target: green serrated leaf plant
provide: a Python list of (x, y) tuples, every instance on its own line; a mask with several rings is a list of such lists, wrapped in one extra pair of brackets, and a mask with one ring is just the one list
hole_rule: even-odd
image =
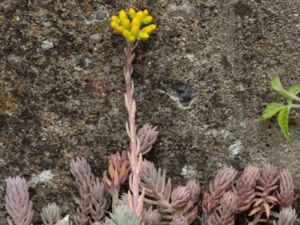
[(272, 82), (271, 83), (272, 89), (279, 93), (282, 96), (286, 98), (286, 104), (274, 102), (268, 104), (263, 114), (260, 119), (261, 123), (273, 117), (277, 114), (277, 120), (282, 133), (287, 140), (289, 139), (288, 122), (289, 117), (289, 113), (292, 108), (300, 108), (300, 104), (293, 103), (296, 102), (300, 103), (300, 98), (297, 96), (300, 92), (300, 83), (297, 83), (293, 85), (287, 89), (284, 88), (281, 83), (279, 74), (275, 74), (272, 78)]

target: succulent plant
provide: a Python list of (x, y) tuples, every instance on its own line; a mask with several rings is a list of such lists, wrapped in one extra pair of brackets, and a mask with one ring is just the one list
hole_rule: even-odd
[(44, 224), (45, 225), (53, 225), (57, 223), (60, 220), (61, 216), (61, 211), (59, 206), (55, 203), (49, 203), (48, 205), (43, 207), (42, 210), (41, 214), (41, 218)]
[(187, 218), (183, 216), (179, 215), (175, 215), (170, 223), (170, 225), (189, 225)]
[(152, 148), (153, 144), (156, 142), (158, 135), (157, 127), (152, 126), (152, 125), (147, 123), (141, 128), (139, 130), (137, 134), (137, 135), (139, 142), (140, 148), (140, 152), (144, 155), (148, 153)]
[(286, 208), (284, 208), (280, 211), (279, 216), (277, 223), (274, 222), (274, 225), (295, 225), (296, 223), (297, 216), (295, 210), (290, 207)]
[[(151, 150), (158, 136), (157, 127), (147, 124), (138, 130), (135, 119), (137, 107), (134, 97), (134, 87), (132, 77), (134, 71), (133, 68), (134, 52), (140, 40), (148, 39), (151, 33), (156, 29), (156, 25), (151, 23), (153, 19), (149, 14), (148, 10), (137, 11), (131, 7), (126, 15), (125, 10), (120, 11), (118, 16), (111, 16), (111, 27), (126, 38), (127, 44), (124, 50), (126, 59), (123, 71), (125, 82), (125, 104), (128, 115), (126, 129), (129, 139), (129, 147), (120, 153), (112, 154), (109, 158), (108, 169), (103, 174), (103, 182), (92, 173), (91, 167), (84, 157), (77, 157), (70, 162), (70, 170), (74, 178), (80, 196), (74, 198), (77, 208), (72, 220), (67, 216), (61, 219), (60, 209), (55, 203), (49, 204), (42, 209), (41, 216), (44, 225), (190, 225), (199, 217), (198, 212), (199, 198), (201, 190), (198, 182), (194, 180), (172, 189), (171, 179), (166, 177), (166, 171), (160, 168), (156, 168), (153, 163), (142, 158)], [(243, 224), (254, 225), (274, 223), (274, 225), (295, 225), (297, 217), (292, 205), (296, 198), (292, 176), (287, 170), (279, 171), (277, 167), (269, 163), (261, 167), (250, 165), (245, 168), (240, 178), (236, 180), (237, 170), (230, 166), (225, 166), (217, 172), (203, 196), (201, 221), (203, 225), (226, 225)], [(9, 215), (7, 219), (8, 225), (32, 225), (33, 207), (29, 198), (28, 185), (23, 177), (7, 178), (5, 202), (6, 209)], [(288, 91), (282, 87), (278, 74), (272, 79), (272, 88), (287, 99), (288, 106), (277, 103), (269, 104), (261, 120), (269, 119), (278, 113), (278, 119), (280, 127), (286, 138), (288, 138), (288, 128), (287, 124), (289, 109), (300, 107), (292, 102), (300, 100), (297, 96), (300, 92), (299, 84), (291, 86)]]
[(109, 224), (112, 225), (140, 225), (141, 223), (138, 219), (133, 211), (126, 205), (119, 205), (113, 214), (110, 214)]
[(203, 210), (206, 216), (212, 213), (216, 208), (219, 204), (219, 202), (224, 193), (230, 189), (231, 188), (235, 178), (237, 174), (237, 172), (234, 168), (225, 166), (220, 170), (219, 170), (214, 179), (209, 185), (209, 190), (206, 192), (204, 194), (202, 205)]
[(145, 224), (146, 225), (158, 225), (160, 223), (161, 219), (161, 214), (157, 211), (159, 210), (153, 210), (151, 206), (148, 210), (144, 210), (143, 214), (142, 219)]
[(78, 205), (76, 213), (73, 219), (75, 225), (82, 225), (90, 223), (91, 221), (98, 222), (102, 222), (104, 218), (106, 211), (110, 204), (110, 199), (104, 186), (102, 182), (92, 173), (91, 168), (85, 158), (81, 157), (77, 157), (76, 159), (71, 161), (70, 166), (71, 172), (75, 178), (77, 188), (78, 188), (80, 196), (74, 198), (75, 203)]
[(7, 221), (9, 225), (31, 225), (32, 218), (33, 216), (33, 208), (32, 210), (33, 204), (29, 198), (28, 186), (26, 181), (25, 179), (18, 176), (11, 178), (11, 177), (7, 179), (6, 183), (7, 187), (6, 188), (5, 203), (6, 209), (9, 215), (9, 217), (7, 217)]
[(243, 173), (240, 178), (236, 184), (235, 188), (237, 196), (239, 197), (238, 206), (239, 211), (242, 212), (248, 210), (251, 206), (256, 196), (255, 188), (256, 186), (257, 181), (260, 177), (260, 173), (259, 168), (255, 166), (249, 165), (244, 169)]
[(237, 211), (238, 201), (238, 196), (232, 192), (230, 191), (229, 191), (224, 193), (224, 194), (220, 200), (220, 204), (213, 213), (209, 215), (207, 219), (208, 225), (234, 225), (235, 223), (235, 215)]
[(295, 195), (294, 190), (294, 185), (292, 177), (289, 171), (285, 169), (280, 172), (279, 183), (279, 189), (277, 192), (277, 197), (281, 208), (286, 208), (291, 206), (294, 201), (295, 201), (297, 196)]

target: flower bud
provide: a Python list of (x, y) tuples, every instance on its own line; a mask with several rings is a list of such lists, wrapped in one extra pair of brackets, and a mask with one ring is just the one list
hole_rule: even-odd
[(122, 26), (118, 26), (116, 30), (118, 33), (122, 34), (122, 33), (124, 29)]
[(115, 22), (113, 20), (111, 23), (111, 26), (115, 31), (119, 25)]
[(124, 29), (122, 33), (122, 34), (127, 40), (131, 35), (131, 34), (128, 30)]
[(135, 19), (136, 18), (138, 18), (141, 22), (144, 16), (143, 12), (141, 11), (137, 12)]
[(130, 35), (128, 39), (129, 41), (129, 42), (133, 43), (137, 40), (136, 39), (133, 35)]
[(139, 39), (144, 40), (148, 38), (149, 38), (149, 34), (145, 32), (140, 32), (138, 35), (138, 37)]
[(130, 20), (127, 18), (126, 18), (121, 21), (122, 25), (125, 29), (130, 29)]
[(116, 16), (112, 16), (111, 19), (111, 21), (116, 22), (118, 25), (120, 23), (120, 19)]
[(143, 13), (144, 16), (148, 16), (149, 13), (148, 10), (144, 10)]
[(127, 18), (126, 12), (123, 10), (122, 9), (119, 13), (119, 18), (120, 16), (121, 21)]
[(152, 22), (153, 18), (152, 16), (147, 16), (143, 19), (143, 23), (146, 25)]
[(131, 8), (129, 8), (129, 15), (131, 19), (134, 19), (135, 15), (136, 17), (136, 13), (135, 9)]
[(145, 32), (149, 34), (155, 30), (157, 26), (154, 24), (150, 24), (152, 25), (149, 25), (143, 28), (142, 31), (143, 32)]
[(138, 17), (136, 17), (132, 20), (131, 25), (131, 31), (132, 35), (136, 36), (138, 34), (140, 27), (140, 21)]

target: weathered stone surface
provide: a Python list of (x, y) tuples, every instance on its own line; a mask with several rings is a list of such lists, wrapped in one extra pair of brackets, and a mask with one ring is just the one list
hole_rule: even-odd
[[(29, 180), (46, 170), (51, 170), (54, 176), (50, 181), (38, 184), (30, 189), (36, 211), (49, 202), (56, 201), (67, 212), (75, 208), (70, 199), (75, 186), (67, 167), (70, 159), (78, 155), (86, 156), (96, 174), (101, 174), (107, 164), (107, 158), (110, 153), (122, 150), (127, 146), (128, 142), (125, 130), (126, 112), (123, 101), (124, 83), (122, 71), (124, 40), (110, 30), (108, 16), (129, 5), (134, 5), (139, 8), (147, 8), (153, 13), (159, 29), (149, 41), (139, 44), (134, 65), (135, 93), (138, 111), (137, 120), (139, 127), (148, 122), (158, 126), (160, 137), (149, 157), (158, 166), (164, 167), (175, 183), (181, 183), (190, 178), (197, 178), (204, 185), (212, 178), (217, 168), (229, 163), (239, 170), (249, 163), (261, 163), (271, 162), (283, 168), (288, 168), (295, 178), (296, 186), (300, 188), (300, 140), (300, 112), (293, 112), (290, 118), (291, 141), (286, 142), (281, 134), (275, 120), (259, 126), (258, 119), (267, 103), (281, 99), (269, 89), (272, 72), (280, 72), (285, 86), (300, 81), (300, 2), (296, 0), (276, 1), (263, 0), (259, 1), (188, 0), (176, 1), (120, 1), (19, 1), (5, 0), (0, 3), (0, 147), (0, 198), (4, 199), (4, 178), (20, 174)], [(4, 204), (0, 200), (0, 224), (4, 224)], [(54, 45), (45, 51), (41, 46), (46, 39)], [(39, 219), (36, 213), (35, 221)]]

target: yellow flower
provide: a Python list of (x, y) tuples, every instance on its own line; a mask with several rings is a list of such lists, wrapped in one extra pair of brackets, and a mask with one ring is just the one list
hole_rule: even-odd
[(134, 19), (135, 15), (136, 17), (136, 13), (135, 9), (131, 8), (129, 8), (129, 15), (131, 19)]
[(123, 27), (118, 25), (117, 23), (112, 21), (111, 23), (111, 27), (116, 31), (119, 33), (123, 33), (121, 32), (125, 29)]
[(131, 25), (131, 30), (130, 30), (133, 35), (136, 35), (140, 29), (140, 21), (138, 17), (136, 17), (132, 20)]
[(122, 9), (119, 13), (119, 18), (120, 16), (121, 21), (125, 19), (126, 18), (127, 18), (126, 12), (123, 10)]
[(130, 20), (127, 18), (126, 18), (122, 20), (121, 21), (122, 26), (126, 29), (130, 29), (131, 23), (130, 25)]
[(125, 29), (121, 26), (118, 26), (116, 29), (117, 32), (121, 34), (122, 34), (122, 33), (124, 30)]
[(133, 8), (129, 8), (128, 12), (128, 16), (124, 10), (120, 10), (118, 16), (115, 16), (115, 15), (111, 17), (111, 25), (112, 29), (113, 29), (119, 33), (124, 37), (130, 42), (133, 43), (137, 40), (143, 40), (148, 39), (151, 33), (156, 29), (156, 25), (154, 24), (149, 24), (152, 22), (153, 18), (145, 8), (145, 10), (137, 11)]
[(116, 16), (112, 16), (111, 19), (111, 21), (116, 22), (118, 25), (120, 23), (120, 19)]
[(134, 43), (136, 41), (136, 37), (132, 35), (128, 38), (129, 42)]
[(123, 35), (126, 39), (130, 39), (128, 38), (132, 35), (131, 34), (128, 30), (123, 30), (122, 35), (123, 33)]
[(141, 22), (144, 16), (144, 13), (142, 11), (138, 11), (136, 15), (136, 18), (140, 18), (139, 19)]
[(155, 30), (157, 26), (154, 24), (150, 24), (152, 25), (149, 25), (143, 28), (142, 31), (143, 32), (150, 34), (151, 33)]
[(149, 38), (149, 34), (145, 32), (140, 32), (138, 36), (141, 40), (144, 40)]
[(152, 16), (147, 16), (143, 19), (143, 23), (146, 25), (152, 22), (153, 18)]
[(148, 16), (149, 13), (148, 10), (144, 10), (143, 13), (144, 16)]

